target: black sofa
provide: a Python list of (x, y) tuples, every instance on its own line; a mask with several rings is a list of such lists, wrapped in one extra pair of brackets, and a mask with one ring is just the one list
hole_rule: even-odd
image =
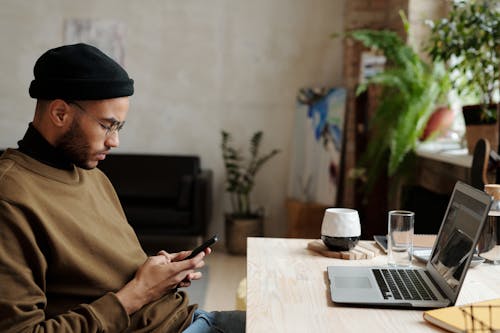
[(128, 220), (140, 239), (151, 237), (184, 236), (205, 236), (207, 227), (211, 220), (212, 196), (212, 170), (201, 170), (199, 156), (165, 155), (131, 154), (110, 154), (98, 166), (110, 179), (116, 190)]

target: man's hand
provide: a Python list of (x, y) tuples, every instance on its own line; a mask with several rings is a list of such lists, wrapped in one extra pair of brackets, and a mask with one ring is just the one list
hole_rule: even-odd
[(195, 270), (204, 266), (203, 258), (212, 251), (208, 249), (189, 260), (184, 260), (192, 251), (185, 251), (171, 254), (161, 250), (158, 255), (149, 257), (144, 264), (140, 266), (133, 279), (116, 293), (117, 296), (129, 315), (139, 310), (142, 306), (158, 299), (170, 290), (179, 287), (186, 287), (190, 285), (192, 280), (196, 280), (202, 278), (202, 273)]
[[(158, 255), (165, 255), (171, 262), (184, 260), (193, 252), (191, 251), (184, 251), (177, 253), (170, 254), (163, 250), (158, 253)], [(202, 273), (198, 272), (194, 272), (196, 273), (188, 274), (176, 287), (180, 288), (185, 287), (189, 287), (191, 284), (191, 280), (197, 280), (201, 278), (202, 277)], [(205, 250), (204, 248), (205, 255), (207, 255), (211, 253), (211, 249), (210, 248), (206, 248)]]

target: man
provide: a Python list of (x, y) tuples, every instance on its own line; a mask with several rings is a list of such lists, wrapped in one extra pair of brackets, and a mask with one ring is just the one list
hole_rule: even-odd
[(30, 96), (37, 99), (34, 118), (17, 149), (8, 149), (0, 159), (0, 332), (183, 332), (217, 332), (244, 331), (244, 311), (206, 313), (196, 309), (196, 305), (189, 305), (187, 295), (176, 287), (189, 287), (190, 281), (202, 278), (197, 270), (204, 265), (203, 257), (210, 253), (210, 248), (191, 259), (183, 260), (191, 251), (170, 254), (164, 251), (148, 258), (142, 249), (134, 232), (128, 224), (116, 194), (109, 180), (96, 166), (111, 150), (119, 145), (118, 131), (123, 127), (129, 108), (129, 97), (134, 93), (133, 81), (122, 67), (95, 47), (84, 44), (74, 44), (49, 50), (38, 59), (34, 68), (34, 78), (29, 89)]

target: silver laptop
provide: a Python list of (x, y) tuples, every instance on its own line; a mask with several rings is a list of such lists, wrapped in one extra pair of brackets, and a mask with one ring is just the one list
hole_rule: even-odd
[(355, 305), (363, 305), (417, 308), (434, 308), (454, 305), (458, 296), (482, 228), (486, 220), (491, 203), (491, 199), (489, 195), (464, 183), (458, 182), (455, 186), (451, 197), (430, 257), (425, 269), (414, 267), (407, 268), (384, 266), (329, 266), (327, 269), (330, 282), (331, 298), (334, 302)]

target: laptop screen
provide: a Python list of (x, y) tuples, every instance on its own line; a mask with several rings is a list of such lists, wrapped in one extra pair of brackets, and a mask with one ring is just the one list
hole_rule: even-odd
[(476, 200), (470, 196), (465, 194), (460, 191), (455, 190), (440, 231), (430, 262), (437, 272), (452, 290), (456, 291), (460, 286), (463, 276), (466, 272), (465, 265), (469, 262), (468, 258), (474, 254), (474, 241), (478, 234), (487, 205), (483, 202)]

